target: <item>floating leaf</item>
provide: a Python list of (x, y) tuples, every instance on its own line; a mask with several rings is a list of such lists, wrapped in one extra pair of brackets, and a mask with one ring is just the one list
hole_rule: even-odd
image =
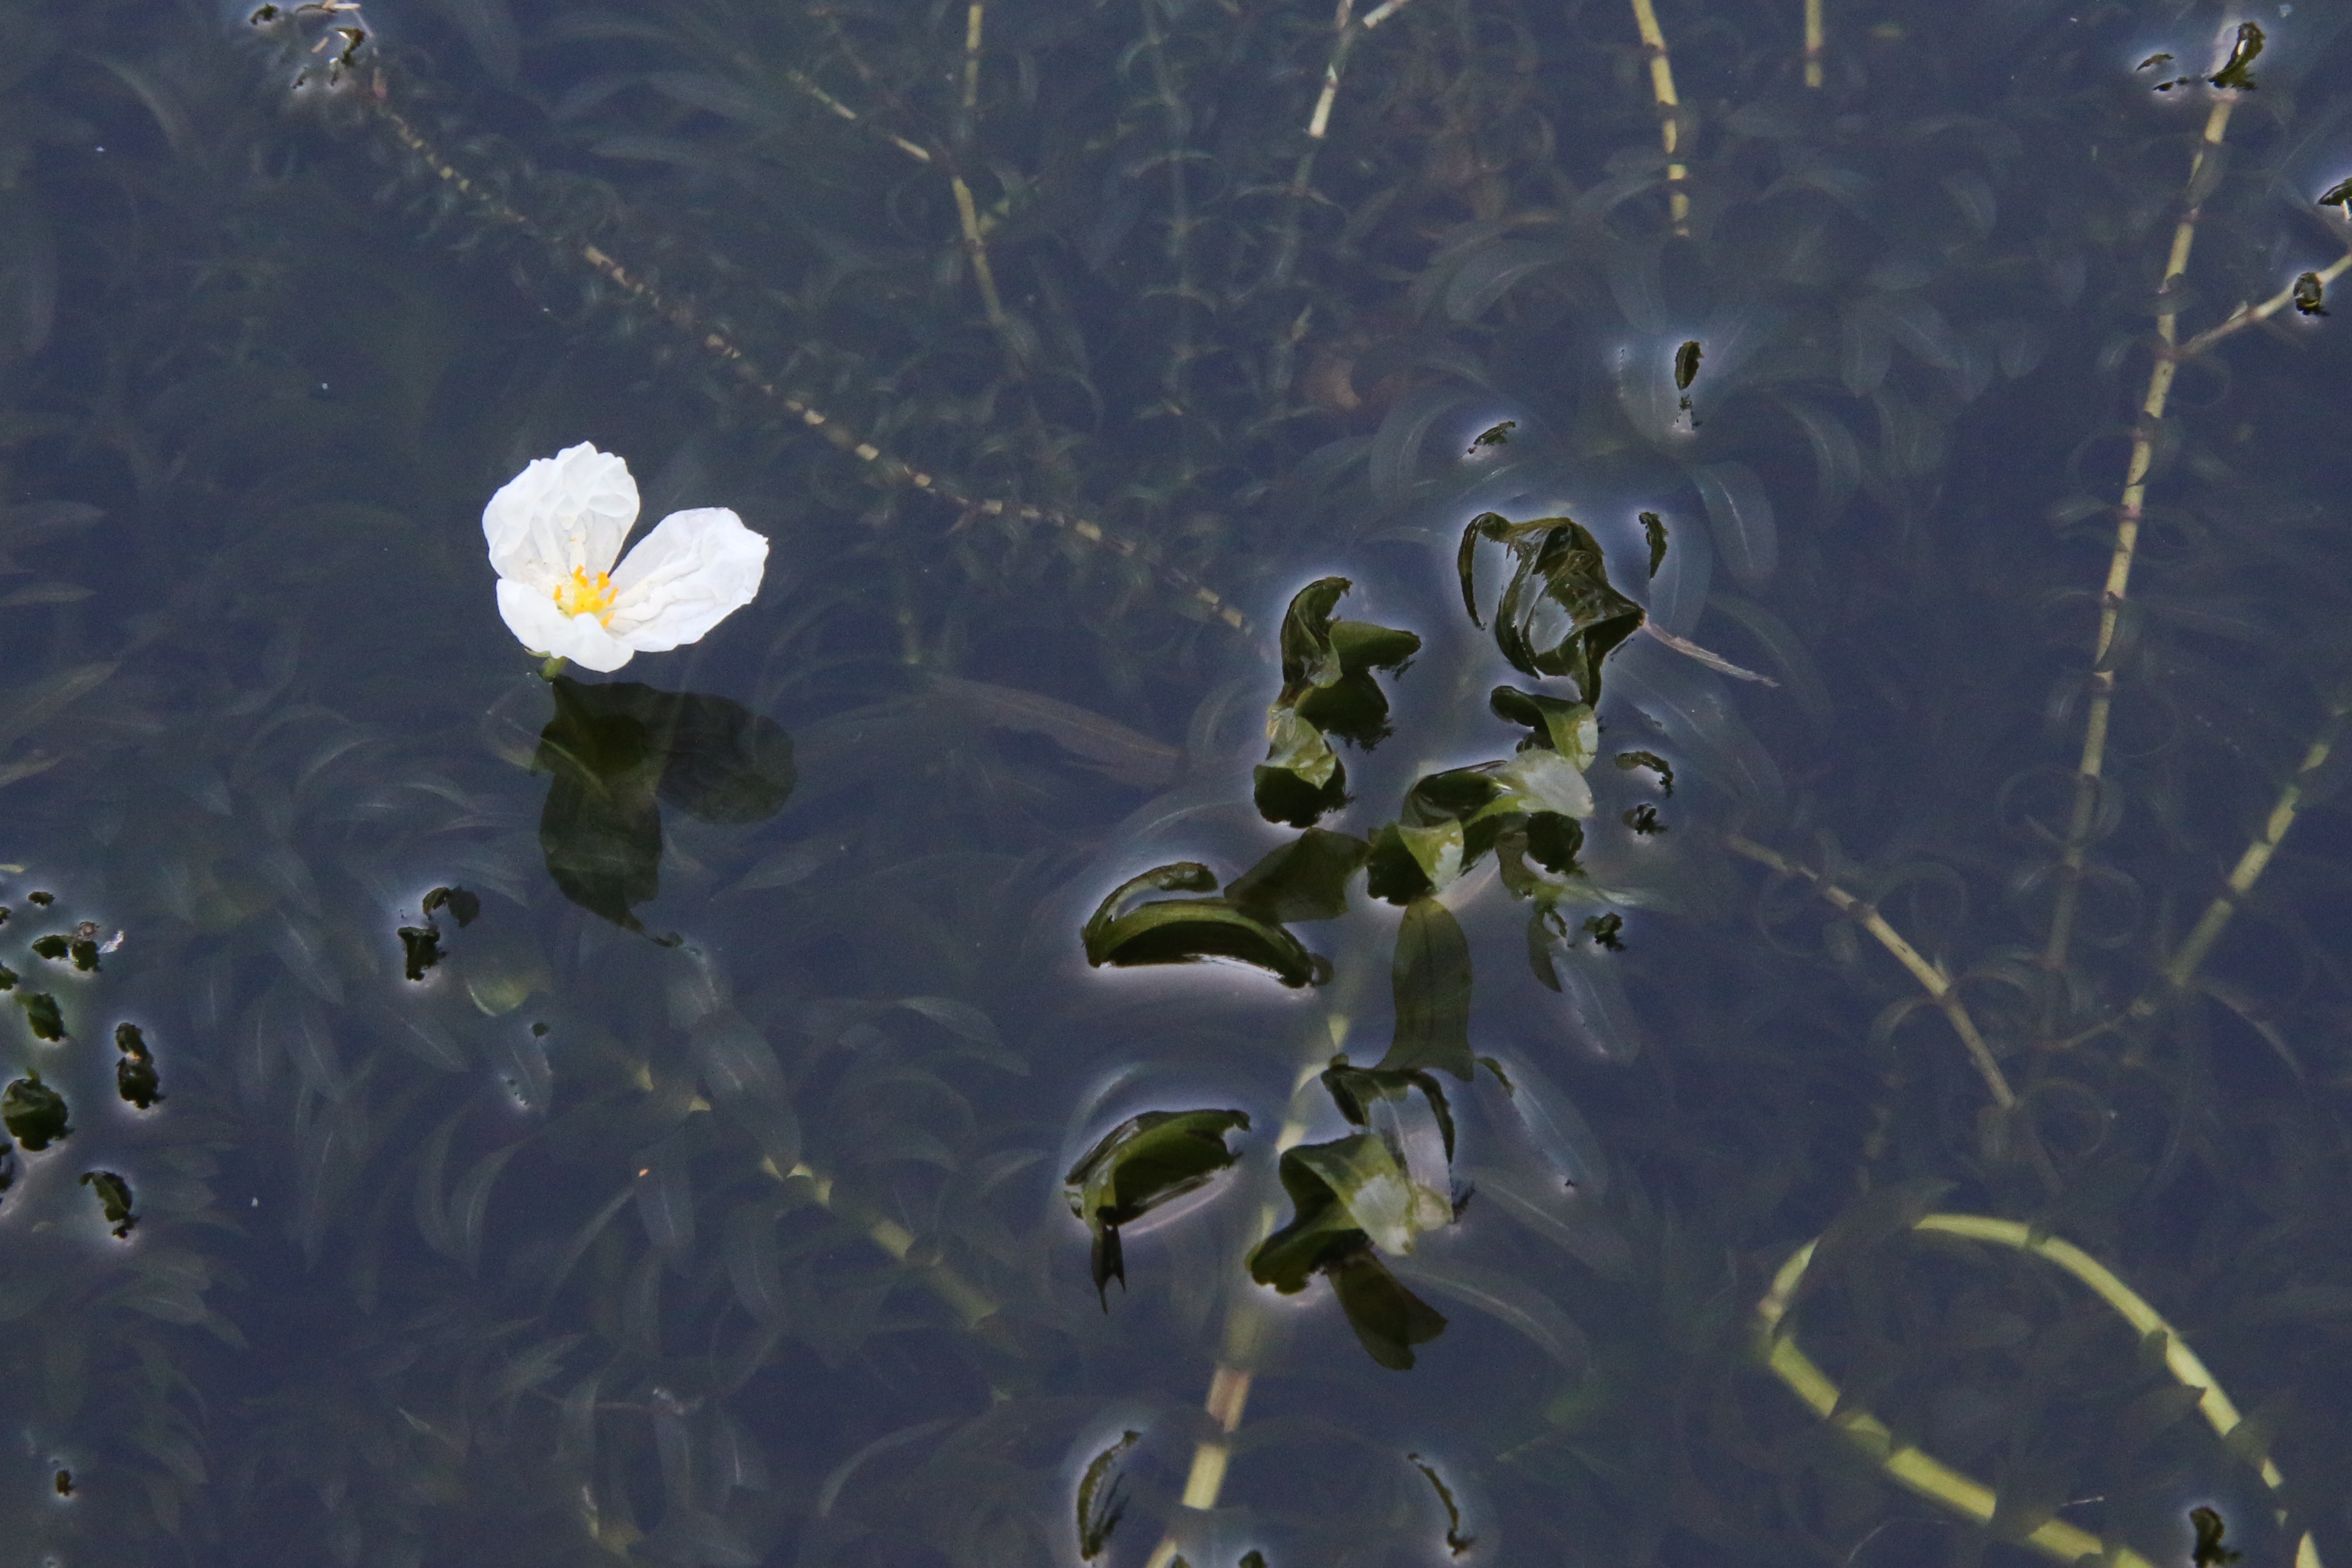
[(1418, 1218), (1433, 1224), (1451, 1222), (1451, 1206), (1447, 1194), (1412, 1194), (1419, 1215), (1410, 1214), (1403, 1197), (1411, 1186), (1382, 1139), (1368, 1132), (1331, 1144), (1297, 1147), (1285, 1153), (1279, 1167), (1282, 1185), (1295, 1206), (1292, 1221), (1255, 1248), (1248, 1261), (1253, 1279), (1288, 1295), (1303, 1290), (1317, 1272), (1328, 1278), (1356, 1335), (1376, 1363), (1394, 1370), (1409, 1370), (1415, 1362), (1412, 1346), (1434, 1339), (1445, 1328), (1445, 1319), (1400, 1283), (1373, 1251), (1371, 1236), (1352, 1211), (1349, 1199), (1362, 1201), (1375, 1223)]
[(481, 906), (478, 895), (462, 888), (440, 886), (428, 891), (422, 902), (422, 914), (428, 918), (440, 909), (446, 908), (461, 928), (469, 925), (479, 915)]
[(1675, 380), (1677, 392), (1686, 392), (1694, 382), (1703, 354), (1701, 344), (1696, 340), (1687, 340), (1681, 345), (1675, 357)]
[(1666, 559), (1668, 551), (1668, 529), (1658, 513), (1644, 510), (1638, 515), (1643, 527), (1648, 552), (1647, 578), (1654, 580)]
[(1090, 965), (1126, 967), (1193, 962), (1209, 957), (1226, 957), (1264, 968), (1290, 987), (1321, 983), (1329, 977), (1329, 960), (1309, 952), (1283, 927), (1244, 911), (1226, 898), (1158, 899), (1123, 909), (1137, 894), (1152, 891), (1204, 891), (1216, 885), (1213, 873), (1198, 862), (1174, 862), (1146, 873), (1118, 888), (1102, 902), (1084, 929), (1083, 941)]
[(55, 1089), (42, 1082), (37, 1071), (11, 1082), (0, 1095), (0, 1124), (4, 1124), (8, 1134), (28, 1151), (38, 1152), (71, 1134), (67, 1103)]
[(1408, 1454), (1408, 1461), (1423, 1473), (1434, 1490), (1446, 1513), (1448, 1527), (1444, 1539), (1451, 1556), (1461, 1557), (1475, 1545), (1476, 1537), (1461, 1534), (1462, 1516), (1454, 1494), (1433, 1468), (1417, 1454)]
[(4, 965), (0, 965), (0, 992), (13, 991), (19, 977), (14, 971), (9, 969)]
[(2352, 213), (2352, 177), (2348, 177), (2330, 188), (2316, 199), (2315, 204), (2342, 206)]
[(1119, 1494), (1123, 1477), (1110, 1474), (1112, 1467), (1139, 1438), (1140, 1433), (1129, 1429), (1091, 1460), (1081, 1479), (1075, 1500), (1080, 1557), (1089, 1563), (1103, 1553), (1126, 1509), (1126, 1499)]
[(102, 947), (92, 936), (78, 936), (68, 946), (68, 952), (75, 968), (79, 972), (89, 973), (97, 972), (100, 967), (100, 962)]
[(1621, 936), (1623, 922), (1622, 915), (1614, 911), (1585, 918), (1581, 926), (1596, 946), (1612, 951), (1622, 951), (1625, 946)]
[(1244, 913), (1273, 924), (1339, 918), (1347, 912), (1346, 883), (1370, 853), (1370, 844), (1351, 836), (1310, 827), (1298, 838), (1274, 850), (1224, 888), (1224, 897)]
[(1475, 437), (1468, 451), (1474, 452), (1484, 447), (1503, 445), (1507, 444), (1509, 432), (1517, 427), (1517, 422), (1506, 420), (1489, 428)]
[(1239, 1157), (1224, 1140), (1229, 1130), (1248, 1130), (1250, 1118), (1240, 1111), (1147, 1112), (1120, 1124), (1101, 1139), (1066, 1175), (1065, 1194), (1074, 1215), (1085, 1221), (1092, 1237), (1092, 1278), (1107, 1312), (1107, 1284), (1114, 1277), (1126, 1286), (1119, 1228), (1171, 1200), (1205, 1186)]
[(2175, 57), (2170, 52), (2160, 52), (2149, 56), (2134, 68), (2136, 71), (2147, 69), (2160, 64), (2168, 62)]
[(1373, 674), (1381, 670), (1402, 674), (1423, 645), (1417, 634), (1365, 622), (1332, 619), (1331, 612), (1351, 585), (1348, 579), (1330, 576), (1301, 589), (1286, 610), (1280, 633), (1284, 685), (1275, 706), (1292, 709), (1316, 728), (1369, 749), (1388, 734), (1389, 703)]
[(2231, 53), (2222, 68), (2208, 79), (2214, 88), (2228, 89), (2255, 90), (2257, 85), (2250, 73), (2252, 63), (2263, 49), (2266, 40), (2263, 29), (2251, 20), (2239, 24)]
[[(1480, 515), (1466, 525), (1457, 554), (1457, 570), (1465, 607), (1475, 625), (1486, 625), (1477, 610), (1474, 571), (1476, 544), (1483, 538), (1502, 544), (1513, 553), (1515, 565), (1496, 604), (1494, 632), (1500, 652), (1523, 674), (1563, 677), (1575, 681), (1583, 702), (1598, 704), (1601, 662), (1643, 624), (1643, 610), (1609, 584), (1602, 551), (1591, 534), (1570, 517), (1550, 517), (1517, 524), (1492, 512)], [(1549, 646), (1538, 646), (1534, 634), (1539, 618), (1549, 622), (1564, 613), (1568, 627)]]
[(2306, 316), (2324, 317), (2329, 314), (2324, 304), (2324, 283), (2317, 273), (2306, 271), (2296, 277), (2293, 286), (2293, 300), (2299, 313)]
[(91, 1187), (101, 1201), (104, 1218), (112, 1228), (112, 1234), (119, 1239), (126, 1239), (138, 1223), (138, 1217), (133, 1211), (133, 1199), (128, 1182), (118, 1174), (107, 1171), (90, 1171), (79, 1177), (80, 1185)]
[(52, 934), (37, 938), (29, 945), (30, 950), (37, 956), (49, 961), (63, 960), (68, 956), (70, 944), (68, 938), (63, 935)]
[(151, 1109), (164, 1097), (160, 1091), (158, 1075), (151, 1059), (142, 1053), (138, 1056), (123, 1056), (117, 1062), (118, 1092), (121, 1099), (141, 1110)]
[(1619, 768), (1629, 771), (1638, 768), (1647, 768), (1658, 776), (1662, 793), (1670, 798), (1674, 791), (1674, 770), (1667, 761), (1654, 752), (1643, 749), (1618, 753), (1614, 762)]
[(16, 999), (25, 1010), (29, 1027), (37, 1039), (58, 1042), (67, 1038), (67, 1033), (58, 1004), (53, 996), (47, 993), (28, 993), (18, 994)]
[(1476, 1066), (1467, 1036), (1473, 967), (1466, 937), (1453, 914), (1434, 899), (1424, 897), (1409, 904), (1400, 925), (1392, 963), (1392, 986), (1396, 1019), (1393, 1040), (1377, 1067), (1386, 1071), (1440, 1069), (1467, 1082)]
[(1455, 1130), (1448, 1102), (1442, 1086), (1427, 1071), (1417, 1068), (1366, 1068), (1352, 1066), (1344, 1053), (1336, 1056), (1318, 1077), (1344, 1118), (1356, 1127), (1372, 1130), (1371, 1112), (1381, 1101), (1403, 1102), (1412, 1089), (1421, 1091), (1440, 1132), (1446, 1158), (1450, 1163), (1454, 1152)]
[(1649, 837), (1667, 831), (1666, 826), (1660, 819), (1655, 806), (1644, 801), (1629, 809), (1622, 814), (1622, 822), (1638, 836)]

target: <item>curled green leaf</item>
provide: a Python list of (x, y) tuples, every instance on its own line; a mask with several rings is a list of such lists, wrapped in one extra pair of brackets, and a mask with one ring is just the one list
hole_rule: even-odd
[(1091, 1459), (1079, 1483), (1076, 1500), (1076, 1514), (1081, 1560), (1091, 1563), (1102, 1554), (1125, 1511), (1126, 1500), (1119, 1492), (1124, 1477), (1112, 1474), (1112, 1467), (1139, 1439), (1140, 1433), (1127, 1429), (1118, 1439)]
[(1151, 891), (1205, 891), (1217, 885), (1213, 872), (1197, 862), (1174, 862), (1148, 872), (1116, 889), (1099, 905), (1081, 935), (1090, 966), (1129, 967), (1188, 963), (1213, 957), (1228, 958), (1265, 969), (1291, 988), (1323, 983), (1331, 974), (1328, 960), (1312, 953), (1280, 925), (1246, 911), (1226, 897), (1157, 899), (1129, 906), (1136, 895)]
[(139, 1217), (133, 1211), (133, 1198), (128, 1182), (119, 1174), (102, 1170), (84, 1173), (79, 1178), (80, 1185), (91, 1187), (101, 1202), (103, 1215), (117, 1239), (126, 1239), (138, 1223)]
[(2239, 24), (2230, 56), (2221, 69), (2208, 79), (2216, 89), (2254, 90), (2257, 85), (2251, 75), (2251, 66), (2264, 47), (2266, 40), (2263, 29), (2251, 20)]
[(37, 1038), (49, 1041), (60, 1041), (68, 1037), (57, 1000), (51, 994), (28, 992), (18, 995), (16, 998), (25, 1010), (28, 1025)]
[(1114, 1278), (1126, 1284), (1119, 1228), (1167, 1202), (1205, 1186), (1239, 1157), (1225, 1141), (1227, 1132), (1249, 1129), (1250, 1118), (1240, 1111), (1196, 1110), (1181, 1112), (1147, 1112), (1120, 1124), (1097, 1143), (1066, 1176), (1065, 1196), (1075, 1216), (1086, 1222), (1092, 1236), (1092, 1279), (1108, 1311), (1107, 1285)]

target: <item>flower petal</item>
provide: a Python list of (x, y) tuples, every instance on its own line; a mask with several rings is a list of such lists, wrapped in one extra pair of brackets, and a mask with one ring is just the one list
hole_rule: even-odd
[(610, 570), (637, 516), (640, 500), (625, 460), (582, 443), (550, 458), (536, 459), (492, 497), (482, 518), (491, 562), (500, 577), (548, 588), (580, 569), (592, 577)]
[(565, 615), (550, 593), (516, 580), (502, 578), (496, 586), (501, 617), (526, 649), (535, 653), (562, 657), (590, 670), (604, 673), (618, 669), (633, 656), (634, 649), (614, 638), (593, 614)]
[(697, 641), (725, 617), (756, 597), (763, 577), (768, 538), (744, 526), (736, 513), (727, 508), (700, 508), (671, 514), (638, 542), (613, 574), (614, 600), (608, 623), (612, 635), (637, 651), (660, 652)]

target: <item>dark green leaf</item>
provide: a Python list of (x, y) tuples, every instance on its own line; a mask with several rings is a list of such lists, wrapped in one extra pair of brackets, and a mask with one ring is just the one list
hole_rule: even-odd
[(45, 891), (34, 891), (27, 894), (27, 902), (37, 907), (48, 907), (54, 904), (55, 900), (54, 894)]
[(435, 887), (425, 895), (422, 904), (422, 914), (428, 918), (438, 910), (446, 908), (461, 928), (468, 926), (480, 913), (480, 901), (478, 895), (461, 887)]
[(0, 992), (13, 991), (17, 982), (18, 976), (4, 965), (0, 965)]
[(1121, 909), (1136, 894), (1157, 890), (1203, 890), (1216, 886), (1213, 872), (1197, 862), (1176, 862), (1150, 871), (1118, 888), (1101, 903), (1083, 931), (1083, 942), (1090, 965), (1123, 967), (1185, 963), (1209, 957), (1229, 957), (1269, 970), (1289, 987), (1322, 983), (1329, 976), (1329, 961), (1309, 952), (1283, 927), (1244, 911), (1225, 898), (1163, 899)]
[(404, 946), (406, 978), (412, 981), (422, 981), (426, 972), (436, 965), (444, 956), (438, 945), (438, 930), (436, 925), (429, 923), (423, 927), (404, 926), (398, 928), (398, 936)]
[[(1465, 598), (1476, 622), (1472, 570), (1477, 541), (1483, 538), (1507, 546), (1516, 561), (1501, 595), (1494, 622), (1498, 650), (1522, 674), (1566, 677), (1577, 683), (1583, 702), (1598, 704), (1602, 661), (1642, 625), (1643, 611), (1608, 583), (1603, 555), (1591, 534), (1570, 517), (1550, 517), (1516, 524), (1496, 513), (1485, 513), (1466, 526), (1457, 562)], [(1555, 643), (1540, 647), (1534, 639), (1538, 622), (1554, 622), (1563, 612), (1569, 625)]]
[(1694, 382), (1704, 352), (1698, 340), (1685, 340), (1677, 350), (1675, 361), (1675, 380), (1677, 392), (1686, 392)]
[(94, 938), (78, 937), (68, 946), (68, 954), (76, 970), (86, 973), (97, 972), (100, 967), (100, 946)]
[[(1389, 703), (1374, 674), (1382, 669), (1401, 674), (1422, 646), (1417, 634), (1367, 623), (1332, 620), (1331, 612), (1351, 585), (1346, 578), (1320, 579), (1297, 592), (1286, 612), (1280, 634), (1284, 685), (1273, 706), (1289, 711), (1316, 730), (1370, 749), (1388, 734)], [(1297, 746), (1278, 734), (1268, 761), (1276, 766), (1292, 766), (1280, 754)]]
[(1648, 837), (1668, 831), (1660, 820), (1655, 806), (1645, 802), (1628, 809), (1622, 816), (1622, 821), (1638, 836)]
[(2316, 204), (2325, 205), (2332, 204), (2345, 207), (2352, 212), (2352, 177), (2347, 177), (2328, 190), (2317, 198)]
[(0, 1194), (4, 1194), (13, 1186), (17, 1172), (17, 1163), (13, 1145), (7, 1139), (0, 1138)]
[(1434, 885), (1405, 841), (1399, 827), (1391, 822), (1375, 831), (1367, 857), (1367, 892), (1373, 897), (1396, 904), (1407, 904), (1432, 893)]
[(2250, 73), (2252, 64), (2262, 52), (2266, 41), (2263, 29), (2251, 20), (2239, 25), (2231, 54), (2222, 68), (2209, 79), (2211, 85), (2218, 89), (2253, 90), (2257, 85)]
[(40, 1040), (54, 1041), (61, 1040), (68, 1037), (58, 1007), (53, 996), (46, 993), (22, 993), (16, 998), (25, 1010), (31, 1031)]
[(37, 1071), (9, 1083), (0, 1097), (0, 1125), (5, 1125), (7, 1134), (29, 1151), (38, 1152), (71, 1134), (67, 1103), (54, 1089), (43, 1083)]
[(53, 933), (35, 939), (30, 945), (30, 950), (37, 956), (47, 960), (55, 961), (67, 958), (70, 944), (68, 936)]
[(1669, 542), (1667, 527), (1656, 512), (1643, 511), (1638, 515), (1644, 531), (1648, 553), (1647, 577), (1654, 580), (1666, 559)]
[(118, 1051), (140, 1060), (147, 1060), (150, 1054), (143, 1037), (143, 1032), (137, 1025), (125, 1021), (117, 1024), (113, 1038)]
[(1123, 1123), (1104, 1136), (1066, 1175), (1065, 1195), (1074, 1215), (1086, 1222), (1093, 1238), (1092, 1277), (1107, 1310), (1107, 1284), (1114, 1277), (1126, 1285), (1118, 1228), (1169, 1201), (1203, 1186), (1239, 1157), (1224, 1140), (1228, 1131), (1249, 1129), (1249, 1117), (1240, 1111), (1146, 1112)]
[(541, 733), (535, 766), (553, 776), (541, 823), (541, 846), (551, 875), (567, 898), (627, 929), (642, 930), (632, 909), (657, 894), (662, 831), (657, 801), (712, 822), (750, 822), (773, 814), (788, 799), (796, 779), (790, 742), (782, 728), (726, 698), (700, 694), (670, 694), (631, 682), (589, 685), (561, 676), (551, 683), (557, 712)]
[(1490, 707), (1497, 716), (1534, 731), (1523, 746), (1538, 746), (1558, 752), (1580, 772), (1591, 764), (1597, 747), (1597, 728), (1591, 706), (1587, 703), (1522, 691), (1504, 685), (1490, 693)]
[(2174, 57), (2170, 52), (2159, 52), (2150, 56), (2135, 67), (2135, 71), (2147, 69), (2158, 65), (2170, 61)]
[(1254, 769), (1253, 801), (1262, 817), (1269, 822), (1297, 828), (1308, 828), (1325, 815), (1348, 804), (1344, 768), (1335, 758), (1328, 780), (1318, 786), (1287, 768), (1261, 764)]
[(112, 1228), (112, 1234), (119, 1239), (125, 1239), (138, 1223), (138, 1217), (133, 1211), (133, 1198), (127, 1181), (118, 1174), (107, 1171), (90, 1171), (79, 1176), (79, 1184), (91, 1187), (101, 1201), (104, 1217)]
[(1391, 1046), (1377, 1066), (1385, 1071), (1442, 1070), (1467, 1082), (1476, 1064), (1467, 1038), (1473, 969), (1465, 936), (1452, 913), (1433, 898), (1419, 898), (1408, 905), (1399, 928), (1391, 968), (1396, 1022)]
[(1506, 420), (1489, 428), (1475, 437), (1468, 451), (1474, 452), (1484, 447), (1507, 444), (1509, 432), (1516, 428), (1517, 422)]
[(1391, 1370), (1409, 1371), (1416, 1362), (1412, 1346), (1434, 1340), (1444, 1332), (1448, 1320), (1403, 1286), (1367, 1244), (1333, 1259), (1323, 1266), (1359, 1342), (1378, 1364)]
[(1658, 776), (1662, 793), (1670, 798), (1674, 790), (1674, 772), (1670, 764), (1655, 753), (1644, 749), (1618, 753), (1614, 762), (1619, 768), (1629, 771), (1638, 768), (1647, 768)]
[(1319, 1078), (1345, 1119), (1359, 1128), (1371, 1128), (1370, 1109), (1378, 1100), (1403, 1101), (1416, 1088), (1423, 1093), (1441, 1134), (1446, 1156), (1450, 1163), (1454, 1154), (1455, 1128), (1443, 1087), (1428, 1071), (1418, 1069), (1359, 1068), (1350, 1064), (1344, 1053), (1335, 1056)]
[(1113, 1464), (1139, 1439), (1140, 1433), (1128, 1429), (1118, 1440), (1093, 1458), (1082, 1478), (1075, 1500), (1080, 1554), (1083, 1561), (1092, 1562), (1104, 1552), (1125, 1511), (1126, 1500), (1119, 1494), (1124, 1477), (1109, 1475)]
[(1610, 951), (1622, 951), (1625, 946), (1621, 936), (1623, 922), (1622, 915), (1613, 910), (1598, 915), (1587, 917), (1581, 926), (1596, 946)]
[(1346, 882), (1364, 862), (1370, 851), (1369, 843), (1351, 836), (1310, 827), (1297, 839), (1273, 851), (1224, 888), (1224, 897), (1244, 913), (1272, 924), (1338, 918), (1347, 913)]
[(2329, 314), (2325, 306), (2324, 284), (2317, 272), (2305, 272), (2297, 277), (2293, 285), (2293, 298), (2298, 312), (2305, 316), (2325, 317)]
[(142, 1053), (137, 1056), (123, 1056), (117, 1062), (118, 1092), (123, 1101), (141, 1110), (150, 1109), (164, 1097), (160, 1091), (158, 1074), (151, 1058)]
[(1286, 1294), (1302, 1291), (1318, 1271), (1328, 1276), (1358, 1338), (1379, 1364), (1401, 1371), (1413, 1365), (1412, 1347), (1442, 1333), (1446, 1320), (1401, 1284), (1376, 1255), (1364, 1222), (1377, 1225), (1393, 1239), (1407, 1245), (1418, 1231), (1452, 1221), (1448, 1195), (1417, 1191), (1381, 1137), (1366, 1132), (1324, 1145), (1300, 1146), (1286, 1152), (1279, 1166), (1280, 1179), (1295, 1207), (1291, 1222), (1266, 1239), (1249, 1256), (1252, 1278)]

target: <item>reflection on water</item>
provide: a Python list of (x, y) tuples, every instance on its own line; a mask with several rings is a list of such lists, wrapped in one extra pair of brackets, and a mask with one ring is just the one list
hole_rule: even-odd
[[(9, 1563), (1324, 1564), (2319, 1561), (2348, 1552), (2343, 839), (2331, 805), (2347, 712), (2342, 546), (2347, 7), (1812, 6), (1797, 0), (1195, 5), (236, 4), (219, 11), (0, 0), (0, 1560)], [(584, 449), (594, 555), (480, 530), (500, 488)], [(658, 528), (624, 557), (637, 482), (595, 449), (637, 454)]]

